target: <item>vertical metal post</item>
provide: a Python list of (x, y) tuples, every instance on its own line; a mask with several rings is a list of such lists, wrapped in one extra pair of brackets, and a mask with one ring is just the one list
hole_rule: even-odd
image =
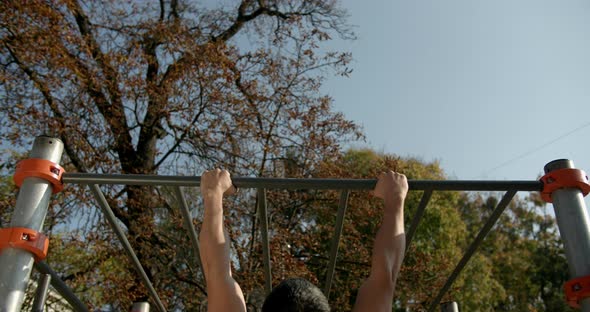
[(335, 227), (335, 233), (331, 245), (330, 258), (327, 270), (324, 291), (325, 296), (329, 298), (330, 291), (335, 270), (338, 253), (339, 245), (341, 238), (342, 230), (350, 192), (347, 190), (343, 190), (341, 194), (337, 216), (337, 219)]
[(441, 312), (459, 312), (458, 304), (455, 302), (446, 302), (441, 304)]
[(148, 302), (135, 302), (132, 307), (132, 308), (131, 312), (149, 312), (150, 310), (150, 306)]
[[(582, 277), (590, 275), (590, 220), (581, 190), (574, 188), (562, 188), (554, 191), (551, 195), (557, 222), (561, 238), (564, 244), (571, 277), (573, 278)], [(556, 170), (562, 169), (575, 168), (574, 164), (571, 160), (562, 159), (549, 162), (544, 168), (546, 174)], [(581, 307), (583, 312), (590, 312), (590, 297), (581, 301)]]
[(48, 274), (52, 277), (51, 280), (51, 284), (54, 290), (56, 291), (68, 302), (75, 312), (89, 312), (89, 310), (80, 300), (74, 293), (60, 278), (55, 271), (54, 271), (43, 261), (35, 263), (34, 267), (42, 274)]
[(271, 264), (269, 242), (267, 204), (266, 193), (266, 189), (259, 188), (257, 196), (258, 204), (258, 210), (261, 227), (260, 229), (261, 233), (263, 256), (264, 269), (265, 277), (265, 292), (267, 296), (272, 290), (272, 281)]
[[(11, 248), (6, 248), (0, 255), (0, 311), (13, 312), (20, 311), (24, 298), (26, 288), (34, 262), (32, 254), (23, 250)], [(29, 177), (24, 180), (21, 186), (11, 221), (10, 227), (22, 227), (41, 231), (45, 219), (53, 188), (51, 183), (41, 178)], [(59, 164), (63, 151), (63, 143), (58, 139), (45, 136), (35, 138), (29, 158), (40, 158)]]
[(43, 312), (45, 304), (49, 290), (49, 286), (51, 281), (51, 274), (41, 274), (37, 287), (36, 293), (34, 299), (32, 310), (34, 312)]

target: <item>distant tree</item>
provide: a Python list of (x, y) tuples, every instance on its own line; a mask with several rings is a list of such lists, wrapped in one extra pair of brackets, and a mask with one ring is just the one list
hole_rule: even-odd
[[(567, 279), (567, 265), (554, 220), (543, 211), (544, 204), (536, 198), (538, 194), (532, 193), (529, 197), (513, 200), (496, 225), (475, 254), (443, 300), (456, 300), (464, 311), (572, 311), (564, 301), (562, 286)], [(499, 201), (491, 194), (474, 194), (459, 192), (435, 192), (430, 202), (409, 248), (396, 289), (394, 311), (422, 310), (428, 307), (475, 236)], [(343, 311), (350, 310), (354, 302), (356, 291), (368, 273), (372, 243), (381, 215), (381, 203), (371, 198), (368, 192), (352, 192), (346, 217), (336, 273), (330, 299), (333, 304)], [(305, 216), (307, 227), (301, 228), (292, 227), (284, 233), (303, 232), (302, 236), (294, 240), (288, 234), (278, 235), (274, 238), (285, 254), (285, 246), (290, 246), (287, 253), (305, 263), (313, 277), (323, 283), (337, 209), (338, 195), (333, 192), (313, 192), (306, 194), (315, 200), (294, 210), (292, 206), (275, 214), (279, 216), (289, 216), (290, 220), (294, 212)], [(350, 150), (341, 156), (323, 163), (316, 173), (316, 177), (374, 178), (380, 171), (394, 169), (406, 174), (411, 179), (445, 179), (444, 173), (437, 163), (425, 163), (412, 158), (407, 159), (368, 150)], [(420, 200), (421, 192), (410, 192), (406, 204), (406, 226), (408, 227)], [(272, 220), (274, 225), (283, 224), (280, 218)]]
[[(490, 311), (575, 311), (566, 304), (563, 293), (563, 285), (568, 279), (567, 263), (562, 244), (559, 237), (555, 221), (545, 210), (545, 204), (538, 198), (539, 194), (531, 193), (527, 198), (514, 200), (507, 208), (495, 227), (481, 246), (479, 253), (492, 267), (492, 277), (497, 283), (498, 287), (495, 293), (495, 297), (486, 308)], [(475, 236), (475, 232), (481, 227), (493, 209), (497, 205), (498, 199), (494, 196), (484, 197), (480, 195), (473, 197), (463, 196), (461, 206), (462, 216), (466, 223), (471, 236)], [(463, 291), (456, 294), (462, 301), (469, 294)], [(481, 292), (481, 285), (478, 283), (471, 286)], [(474, 305), (466, 308), (473, 309)]]
[(11, 211), (8, 207), (14, 207), (16, 200), (14, 189), (14, 184), (13, 186), (12, 179), (8, 176), (0, 176), (0, 227), (7, 227), (10, 222), (11, 215)]
[[(288, 168), (304, 175), (321, 159), (338, 154), (342, 142), (361, 137), (358, 127), (331, 109), (331, 98), (320, 93), (321, 79), (330, 74), (348, 74), (349, 54), (320, 50), (321, 44), (335, 36), (354, 38), (346, 21), (346, 13), (335, 0), (285, 1), (248, 0), (218, 3), (179, 1), (136, 2), (64, 0), (34, 1), (1, 1), (0, 9), (0, 139), (25, 152), (35, 135), (46, 133), (61, 138), (65, 147), (65, 165), (73, 172), (171, 174), (198, 174), (204, 168), (216, 166), (230, 169), (234, 174), (264, 176), (287, 170), (283, 165), (288, 151), (295, 151), (300, 162)], [(170, 309), (195, 310), (205, 296), (203, 284), (179, 242), (186, 242), (186, 236), (169, 234), (169, 228), (179, 224), (178, 213), (156, 188), (131, 186), (104, 187), (108, 202), (127, 233), (150, 278)], [(98, 266), (125, 261), (105, 224), (89, 199), (82, 197), (77, 210), (64, 210), (60, 220), (73, 221), (86, 230), (81, 240), (90, 248), (110, 248)], [(92, 303), (95, 310), (110, 306), (118, 310), (128, 309), (132, 301), (146, 299), (148, 294), (130, 269), (131, 274), (107, 274), (100, 283), (106, 290)], [(228, 217), (245, 227), (255, 229), (255, 205), (238, 205), (243, 209)], [(72, 285), (81, 285), (94, 273), (81, 270), (72, 274)], [(85, 196), (79, 189), (69, 188), (65, 196)], [(172, 217), (171, 223), (160, 224), (158, 214)]]
[[(433, 196), (406, 256), (396, 291), (394, 311), (419, 310), (424, 309), (434, 298), (436, 292), (443, 284), (461, 255), (461, 249), (466, 239), (466, 228), (458, 209), (459, 194), (450, 192), (437, 192)], [(367, 191), (359, 192), (354, 191), (350, 196), (334, 281), (329, 299), (338, 310), (349, 311), (353, 306), (358, 288), (367, 276), (370, 265), (370, 257), (374, 238), (382, 216), (382, 203), (369, 195)], [(411, 158), (407, 159), (363, 149), (364, 150), (349, 150), (340, 157), (323, 163), (317, 170), (316, 177), (365, 178), (375, 178), (379, 172), (391, 169), (404, 173), (410, 179), (424, 179), (441, 180), (445, 178), (444, 174), (438, 163), (426, 163)], [(315, 201), (305, 208), (298, 210), (302, 214), (307, 214), (314, 223), (305, 229), (308, 237), (316, 237), (314, 241), (286, 241), (295, 255), (301, 258), (323, 284), (338, 203), (338, 194), (315, 192)], [(410, 192), (406, 202), (406, 231), (409, 230), (410, 221), (417, 208), (423, 192)], [(491, 280), (485, 276), (491, 272), (491, 267), (483, 267), (479, 274), (470, 277), (487, 286)]]

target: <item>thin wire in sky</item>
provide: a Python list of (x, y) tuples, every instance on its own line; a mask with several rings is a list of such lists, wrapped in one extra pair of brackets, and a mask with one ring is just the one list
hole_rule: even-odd
[(582, 129), (590, 126), (590, 122), (588, 122), (559, 136), (551, 140), (525, 152), (496, 166), (491, 169), (484, 171), (484, 176), (515, 161), (519, 160), (544, 148)]

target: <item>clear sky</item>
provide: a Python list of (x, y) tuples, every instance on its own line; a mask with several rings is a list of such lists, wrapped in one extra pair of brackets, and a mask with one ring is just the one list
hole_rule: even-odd
[(590, 2), (570, 0), (501, 0), (487, 1), (465, 0), (421, 0), (417, 1), (383, 0), (366, 1), (344, 0), (341, 5), (349, 10), (350, 22), (356, 26), (358, 40), (351, 42), (337, 41), (332, 48), (352, 51), (355, 60), (351, 67), (355, 70), (350, 78), (330, 78), (323, 89), (334, 98), (334, 108), (363, 126), (368, 139), (367, 146), (404, 156), (415, 156), (427, 161), (438, 160), (451, 179), (537, 179), (547, 162), (560, 158), (572, 158), (578, 168), (590, 171), (590, 16)]

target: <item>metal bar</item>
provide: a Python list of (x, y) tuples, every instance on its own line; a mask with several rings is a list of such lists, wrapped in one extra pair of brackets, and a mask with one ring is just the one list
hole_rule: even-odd
[[(29, 252), (21, 249), (5, 248), (0, 254), (0, 311), (9, 312), (20, 311), (24, 298), (25, 292), (34, 262), (33, 255)], [(47, 180), (35, 177), (29, 177), (24, 179), (17, 197), (17, 201), (11, 218), (10, 227), (23, 227), (41, 232), (53, 189), (52, 184)], [(29, 157), (34, 158), (45, 159), (55, 163), (59, 163), (63, 152), (63, 144), (59, 139), (43, 136), (35, 138)]]
[(132, 307), (131, 312), (149, 312), (150, 310), (150, 306), (148, 302), (135, 302)]
[(41, 274), (38, 283), (37, 288), (34, 299), (32, 309), (33, 312), (43, 312), (45, 304), (49, 290), (49, 286), (51, 281), (51, 274)]
[(262, 242), (263, 256), (265, 279), (265, 289), (266, 295), (270, 293), (272, 289), (272, 278), (271, 269), (270, 250), (269, 246), (268, 225), (267, 202), (265, 189), (260, 188), (258, 191), (258, 198), (257, 196), (259, 218), (261, 223), (261, 236)]
[(51, 284), (54, 289), (69, 303), (76, 312), (89, 312), (88, 308), (84, 305), (68, 286), (62, 281), (55, 271), (54, 271), (48, 266), (46, 262), (41, 261), (34, 264), (35, 269), (41, 273), (51, 275)]
[[(273, 178), (232, 177), (233, 184), (239, 188), (293, 189), (344, 190), (373, 190), (377, 179), (297, 179)], [(85, 184), (114, 184), (137, 185), (163, 185), (196, 187), (200, 186), (200, 176), (170, 176), (127, 174), (102, 174), (80, 173), (66, 173), (63, 177), (64, 183)], [(528, 191), (542, 191), (542, 183), (538, 181), (525, 181), (521, 180), (507, 181), (459, 180), (411, 180), (408, 181), (410, 190), (469, 191), (505, 191), (509, 190)]]
[(203, 282), (205, 282), (205, 277), (204, 268), (201, 261), (200, 254), (200, 248), (199, 244), (198, 235), (193, 224), (188, 207), (184, 193), (180, 187), (175, 187), (175, 193), (179, 204), (183, 219), (185, 227), (188, 232), (195, 254), (196, 262), (202, 274)]
[(455, 302), (446, 302), (441, 304), (441, 312), (459, 312), (458, 304)]
[[(582, 193), (578, 188), (563, 188), (555, 191), (550, 195), (552, 199), (557, 222), (561, 238), (563, 242), (571, 278), (577, 278), (590, 275), (590, 239), (590, 219)], [(575, 169), (574, 163), (566, 159), (559, 159), (546, 164), (544, 169), (546, 174), (558, 169)], [(585, 312), (590, 312), (590, 298), (586, 298), (581, 301), (581, 310)]]
[(103, 213), (122, 244), (126, 253), (132, 262), (135, 268), (138, 272), (153, 300), (154, 300), (159, 311), (165, 312), (166, 310), (141, 264), (133, 250), (122, 229), (119, 225), (116, 217), (115, 216), (98, 185), (94, 184), (90, 184), (89, 186)]
[(421, 200), (417, 209), (414, 215), (408, 232), (406, 235), (406, 252), (409, 248), (418, 226), (425, 212), (425, 209), (431, 198), (433, 191), (431, 190), (425, 190), (422, 196)]
[(335, 270), (336, 263), (341, 235), (343, 227), (344, 219), (346, 211), (348, 204), (349, 192), (350, 191), (346, 190), (341, 192), (341, 194), (337, 216), (334, 236), (331, 245), (330, 258), (327, 270), (324, 292), (325, 296), (329, 299), (329, 295)]
[(444, 295), (448, 290), (477, 249), (499, 218), (516, 193), (516, 190), (508, 190), (505, 194), (484, 225), (455, 268), (447, 280), (444, 286), (440, 290), (437, 296), (431, 304), (428, 311), (433, 311), (438, 306)]

